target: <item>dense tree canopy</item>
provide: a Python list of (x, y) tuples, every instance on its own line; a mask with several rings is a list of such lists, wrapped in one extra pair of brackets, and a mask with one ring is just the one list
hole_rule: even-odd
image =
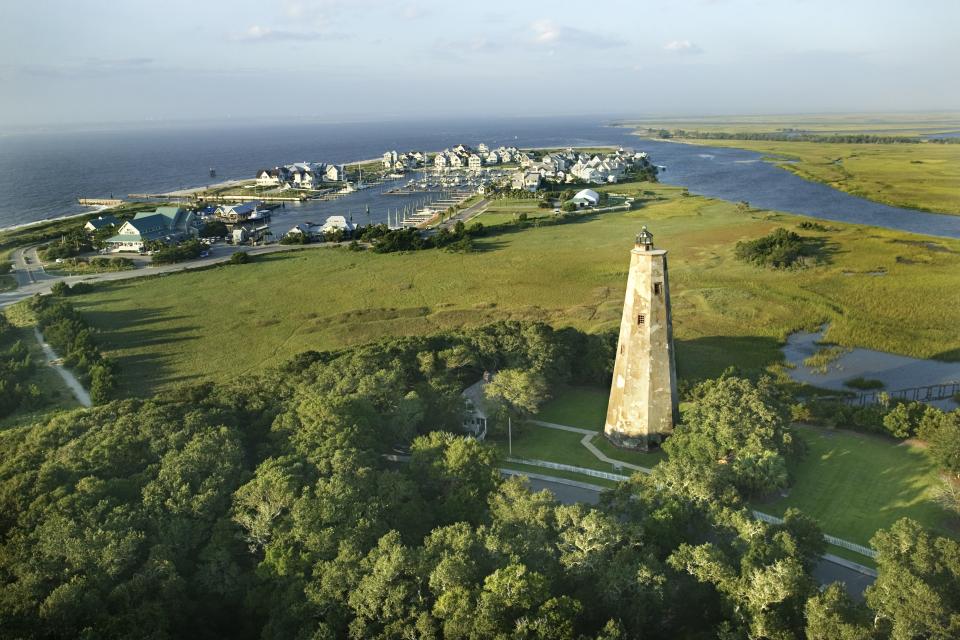
[[(463, 408), (460, 392), (487, 370), (531, 371), (550, 385), (584, 375), (608, 376), (609, 366), (574, 367), (574, 363), (605, 363), (611, 353), (608, 342), (536, 324), (502, 323), (455, 335), (408, 338), (336, 352), (302, 354), (283, 367), (232, 385), (187, 386), (169, 397), (120, 401), (58, 415), (45, 423), (0, 431), (0, 636), (24, 638), (552, 638), (859, 638), (891, 631), (895, 637), (948, 637), (957, 614), (956, 545), (911, 529), (879, 541), (881, 577), (870, 598), (881, 627), (837, 588), (819, 594), (810, 572), (824, 545), (816, 524), (791, 511), (780, 526), (758, 522), (733, 500), (726, 505), (660, 477), (636, 476), (603, 495), (599, 506), (558, 505), (548, 492), (531, 492), (521, 479), (502, 480), (494, 448), (458, 434)], [(700, 387), (688, 419), (693, 464), (731, 469), (711, 483), (709, 496), (752, 490), (760, 478), (781, 477), (767, 455), (786, 456), (791, 446), (782, 408), (768, 383), (729, 378)], [(886, 575), (887, 563), (911, 579), (913, 613), (890, 595), (899, 574)]]

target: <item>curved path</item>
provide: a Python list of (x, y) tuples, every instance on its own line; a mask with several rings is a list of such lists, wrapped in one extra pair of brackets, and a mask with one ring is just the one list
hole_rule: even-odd
[[(813, 572), (814, 577), (823, 585), (828, 585), (834, 582), (840, 582), (844, 584), (851, 595), (862, 600), (864, 590), (873, 583), (875, 577), (856, 568), (858, 565), (826, 553)], [(553, 493), (558, 501), (565, 504), (571, 504), (579, 502), (595, 504), (599, 501), (599, 494), (605, 488), (595, 485), (556, 478), (544, 475), (522, 473), (528, 477), (531, 488), (538, 490), (545, 489)]]
[(61, 358), (55, 353), (50, 345), (44, 341), (43, 337), (39, 330), (35, 326), (34, 334), (37, 341), (44, 353), (48, 364), (56, 371), (81, 405), (85, 407), (92, 407), (92, 401), (89, 394), (73, 373), (63, 366)]

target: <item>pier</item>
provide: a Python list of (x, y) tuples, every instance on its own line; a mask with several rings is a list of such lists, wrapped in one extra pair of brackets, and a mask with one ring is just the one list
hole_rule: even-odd
[(78, 198), (77, 201), (79, 205), (86, 206), (109, 206), (107, 207), (117, 206), (123, 204), (124, 200), (111, 198)]

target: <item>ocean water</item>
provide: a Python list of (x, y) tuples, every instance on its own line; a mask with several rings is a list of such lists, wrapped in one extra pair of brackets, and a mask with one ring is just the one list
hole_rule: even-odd
[[(824, 219), (960, 239), (960, 217), (887, 206), (844, 193), (824, 184), (811, 182), (762, 160), (761, 154), (744, 150), (641, 139), (624, 128), (609, 126), (601, 119), (585, 117), (413, 122), (326, 124), (289, 122), (270, 126), (234, 124), (157, 129), (19, 134), (0, 137), (0, 228), (89, 210), (75, 204), (78, 197), (125, 197), (131, 193), (154, 193), (204, 185), (213, 181), (252, 177), (259, 168), (301, 161), (342, 163), (379, 157), (385, 150), (437, 150), (461, 143), (537, 147), (619, 145), (649, 152), (652, 162), (665, 167), (660, 181), (687, 187), (692, 193)], [(388, 211), (417, 203), (418, 197), (383, 196), (385, 187), (363, 191), (334, 201), (287, 205), (273, 221), (274, 230), (281, 233), (301, 221), (321, 222), (329, 215), (351, 215), (357, 223), (385, 221)], [(208, 178), (211, 166), (218, 172), (215, 180)]]
[[(259, 168), (303, 161), (341, 163), (378, 157), (388, 150), (438, 150), (461, 143), (534, 147), (600, 144), (611, 131), (623, 138), (623, 132), (603, 126), (595, 119), (551, 119), (497, 120), (343, 124), (287, 123), (272, 125), (217, 125), (158, 129), (41, 133), (10, 135), (0, 138), (0, 228), (89, 210), (76, 204), (77, 197), (124, 197), (132, 193), (157, 193), (239, 178), (252, 178)], [(209, 168), (216, 168), (216, 180), (209, 179)]]

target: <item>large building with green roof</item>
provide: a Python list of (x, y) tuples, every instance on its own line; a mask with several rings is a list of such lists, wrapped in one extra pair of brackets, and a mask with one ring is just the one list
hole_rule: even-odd
[(170, 244), (195, 236), (197, 233), (195, 213), (180, 207), (164, 206), (158, 208), (153, 212), (140, 212), (131, 220), (124, 222), (120, 227), (117, 234), (105, 241), (111, 252), (142, 252), (148, 243), (158, 241)]

